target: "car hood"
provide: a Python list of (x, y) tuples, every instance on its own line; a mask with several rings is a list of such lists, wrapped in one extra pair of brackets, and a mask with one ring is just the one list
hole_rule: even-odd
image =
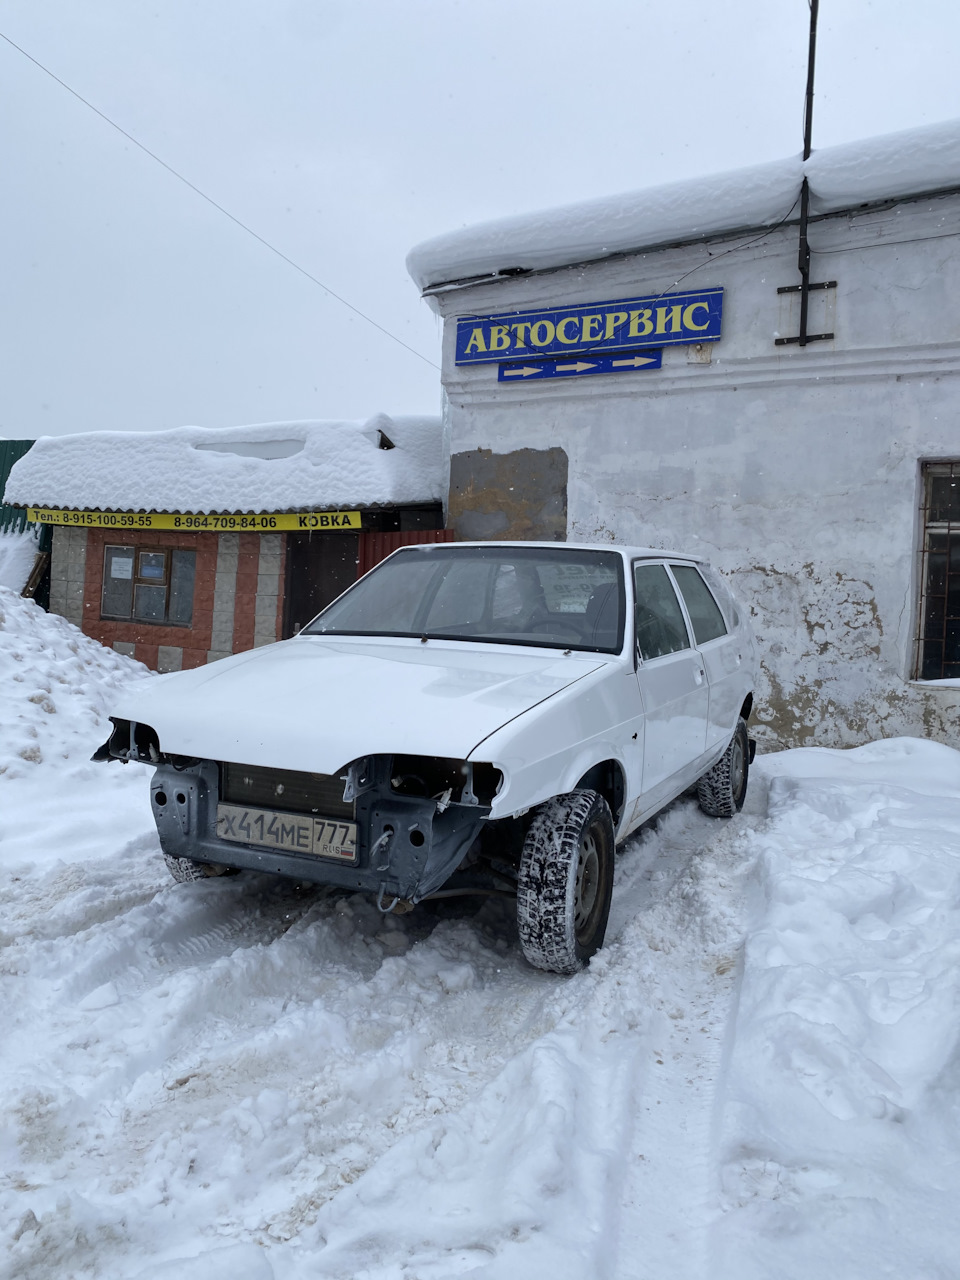
[(121, 694), (109, 710), (114, 717), (144, 722), (156, 730), (163, 752), (255, 765), (332, 774), (356, 758), (371, 754), (402, 753), (464, 759), (492, 732), (603, 665), (604, 659), (596, 655), (461, 644), (457, 642), (301, 636), (198, 668), (145, 681)]

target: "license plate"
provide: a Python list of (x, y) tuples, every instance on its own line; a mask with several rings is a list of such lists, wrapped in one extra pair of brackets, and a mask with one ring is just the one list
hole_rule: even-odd
[(261, 846), (353, 863), (357, 860), (357, 824), (347, 821), (249, 808), (220, 803), (217, 810), (217, 834), (221, 839), (238, 843)]

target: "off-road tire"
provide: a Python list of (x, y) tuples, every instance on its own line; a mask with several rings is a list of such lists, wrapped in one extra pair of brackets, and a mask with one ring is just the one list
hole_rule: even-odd
[(231, 869), (222, 865), (201, 863), (190, 859), (177, 857), (164, 853), (164, 860), (174, 880), (180, 883), (187, 883), (230, 873)]
[(579, 790), (556, 797), (540, 806), (535, 812), (523, 844), (518, 878), (517, 917), (522, 949), (527, 960), (537, 968), (562, 974), (576, 973), (602, 945), (610, 909), (614, 869), (615, 837), (612, 817), (605, 798), (593, 790)]
[(698, 798), (700, 806), (704, 813), (712, 817), (733, 817), (742, 807), (746, 794), (749, 770), (749, 745), (746, 722), (740, 718), (732, 738), (725, 752), (712, 768), (698, 780)]

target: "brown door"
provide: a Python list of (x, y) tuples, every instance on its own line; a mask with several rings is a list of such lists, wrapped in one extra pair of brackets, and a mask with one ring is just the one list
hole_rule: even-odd
[(296, 634), (323, 608), (350, 586), (357, 579), (358, 549), (361, 536), (358, 532), (321, 531), (287, 534), (286, 566), (286, 582), (283, 635), (286, 639)]

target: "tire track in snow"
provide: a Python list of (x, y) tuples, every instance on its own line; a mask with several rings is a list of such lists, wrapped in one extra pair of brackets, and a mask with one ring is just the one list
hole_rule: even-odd
[[(460, 1108), (452, 1108), (390, 1149), (353, 1188), (345, 1188), (322, 1209), (315, 1228), (301, 1236), (303, 1267), (287, 1273), (297, 1278), (364, 1276), (369, 1280), (454, 1276), (479, 1269), (492, 1280), (526, 1274), (560, 1280), (632, 1280), (636, 1277), (701, 1274), (683, 1266), (692, 1245), (697, 1258), (707, 1253), (705, 1206), (713, 1189), (712, 1092), (721, 1052), (697, 1053), (696, 1062), (707, 1087), (697, 1124), (690, 1124), (688, 1146), (696, 1185), (667, 1152), (651, 1149), (651, 1182), (671, 1182), (660, 1201), (675, 1199), (688, 1214), (675, 1233), (661, 1220), (636, 1167), (645, 1105), (658, 1085), (650, 1070), (678, 1073), (683, 1064), (663, 1054), (677, 1051), (664, 1029), (679, 1027), (678, 1045), (708, 1018), (712, 983), (732, 988), (732, 976), (713, 973), (736, 937), (728, 873), (740, 865), (738, 823), (717, 825), (683, 802), (627, 849), (618, 864), (615, 912), (607, 945), (585, 972), (567, 980), (527, 971), (528, 984), (541, 989), (546, 1017), (539, 1036), (525, 1043), (517, 1038), (503, 1070)], [(675, 1121), (684, 1085), (676, 1085), (677, 1096), (662, 1099)], [(479, 1240), (490, 1254), (480, 1265), (473, 1247)], [(646, 1126), (642, 1140), (670, 1138)], [(723, 1011), (717, 1012), (716, 1038), (723, 1037)], [(627, 1246), (639, 1231), (641, 1254)], [(422, 1205), (431, 1205), (430, 1226), (425, 1225)]]
[[(618, 1233), (646, 1232), (649, 1257), (662, 1256), (681, 1277), (666, 1234), (658, 1255), (645, 1170), (636, 1159), (655, 1137), (670, 1152), (669, 1133), (655, 1134), (642, 1107), (662, 1078), (664, 1091), (680, 1061), (654, 1061), (653, 1048), (680, 1054), (680, 1044), (655, 1033), (680, 1027), (669, 1011), (697, 1012), (696, 964), (722, 953), (729, 932), (696, 873), (698, 850), (725, 830), (683, 802), (621, 856), (608, 946), (585, 973), (569, 981), (533, 971), (522, 961), (509, 911), (493, 902), (471, 916), (382, 918), (367, 901), (300, 891), (285, 882), (244, 876), (164, 889), (55, 943), (35, 936), (19, 949), (35, 1040), (15, 1055), (23, 1070), (9, 1096), (21, 1152), (11, 1176), (42, 1190), (25, 1197), (0, 1183), (0, 1224), (5, 1204), (27, 1204), (42, 1226), (17, 1245), (25, 1278), (51, 1280), (48, 1264), (82, 1228), (80, 1209), (55, 1209), (56, 1188), (83, 1175), (88, 1213), (105, 1227), (95, 1264), (103, 1274), (133, 1274), (133, 1257), (221, 1237), (272, 1246), (298, 1239), (313, 1259), (310, 1224), (334, 1205), (349, 1217), (352, 1193), (391, 1168), (391, 1156), (430, 1132), (456, 1134), (467, 1146), (465, 1171), (452, 1167), (473, 1188), (481, 1148), (469, 1148), (477, 1133), (503, 1129), (503, 1151), (512, 1153), (515, 1089), (533, 1117), (546, 1089), (555, 1089), (554, 1123), (542, 1152), (535, 1126), (515, 1159), (544, 1179), (545, 1199), (528, 1207), (531, 1220), (550, 1210), (551, 1196), (571, 1196), (569, 1253), (598, 1278), (646, 1276), (615, 1244)], [(455, 1274), (488, 1257), (505, 1266), (548, 1248), (551, 1219), (527, 1229), (505, 1201), (501, 1217), (449, 1247), (428, 1241), (418, 1248), (415, 1274)], [(384, 1275), (394, 1275), (402, 1223), (378, 1244)], [(700, 1129), (690, 1128), (689, 1150), (704, 1155), (710, 1148)], [(661, 1100), (662, 1115), (680, 1106), (682, 1092)], [(370, 1229), (363, 1214), (348, 1231), (347, 1258), (355, 1228)], [(650, 1171), (654, 1183), (672, 1172), (659, 1164)], [(684, 978), (675, 991), (667, 980), (673, 968)], [(682, 1203), (693, 1202), (686, 1178)], [(640, 1204), (647, 1218), (629, 1217)]]
[[(157, 1178), (184, 1189), (157, 1218), (188, 1218), (202, 1235), (210, 1224), (265, 1242), (295, 1236), (323, 1203), (376, 1162), (398, 1137), (467, 1098), (501, 1067), (517, 1042), (542, 1033), (538, 1000), (495, 920), (492, 927), (459, 921), (386, 922), (367, 902), (331, 901), (277, 881), (239, 878), (166, 888), (149, 901), (73, 935), (58, 951), (48, 939), (23, 941), (19, 962), (30, 987), (26, 1024), (4, 1047), (8, 1096), (23, 1163), (7, 1186), (55, 1186), (73, 1166), (84, 1168), (93, 1203), (109, 1208), (112, 1195), (151, 1199)], [(204, 1150), (211, 1138), (237, 1162), (252, 1165), (247, 1195), (229, 1207), (203, 1190)], [(46, 1276), (44, 1259), (73, 1228), (69, 1214), (24, 1246), (24, 1275)], [(270, 1137), (278, 1117), (303, 1139), (298, 1144)]]
[[(613, 1280), (709, 1280), (711, 1273), (710, 1227), (720, 1213), (717, 1150), (717, 1119), (740, 966), (741, 937), (737, 880), (750, 866), (742, 836), (752, 823), (744, 815), (724, 824), (703, 817), (690, 802), (679, 802), (661, 818), (654, 832), (647, 833), (625, 853), (619, 915), (637, 909), (616, 940), (637, 979), (639, 996), (649, 999), (651, 1013), (632, 1097), (632, 1135), (619, 1189), (618, 1249), (610, 1273)], [(661, 956), (651, 970), (650, 951)]]
[(710, 974), (693, 975), (686, 992), (688, 1011), (698, 1013), (693, 1027), (686, 1018), (673, 1022), (667, 1014), (654, 1029), (656, 1058), (645, 1063), (639, 1095), (635, 1100), (634, 1129), (627, 1170), (621, 1194), (620, 1240), (635, 1242), (620, 1249), (614, 1275), (617, 1280), (658, 1280), (668, 1274), (675, 1280), (708, 1280), (712, 1276), (709, 1229), (719, 1215), (719, 1189), (716, 1153), (716, 1122), (718, 1083), (723, 1061), (723, 1041), (735, 986), (731, 971), (722, 982)]

